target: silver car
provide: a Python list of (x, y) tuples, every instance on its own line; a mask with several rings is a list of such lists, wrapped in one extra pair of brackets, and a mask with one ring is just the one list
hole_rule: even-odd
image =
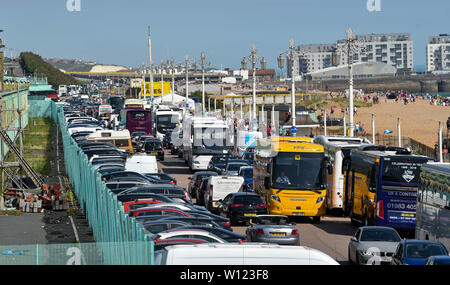
[(281, 245), (300, 245), (300, 238), (298, 230), (294, 224), (288, 224), (288, 216), (278, 215), (258, 215), (250, 221), (250, 225), (246, 231), (246, 235), (247, 241), (252, 242), (275, 243)]
[(355, 234), (351, 237), (348, 248), (348, 258), (350, 263), (354, 263), (360, 265), (379, 265), (390, 264), (392, 257), (396, 250), (397, 246), (401, 239), (399, 235), (395, 229), (389, 227), (371, 226), (359, 227)]

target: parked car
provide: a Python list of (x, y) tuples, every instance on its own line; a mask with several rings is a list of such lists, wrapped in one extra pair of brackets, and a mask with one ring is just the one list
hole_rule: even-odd
[(138, 178), (148, 182), (148, 183), (152, 183), (154, 181), (150, 179), (137, 172), (131, 171), (118, 171), (120, 172), (116, 172), (104, 175), (101, 177), (103, 181), (107, 181), (112, 180), (116, 178)]
[(225, 240), (207, 231), (194, 229), (171, 229), (173, 230), (169, 230), (161, 232), (151, 237), (154, 240), (162, 240), (170, 238), (191, 238), (202, 239), (210, 243), (228, 243)]
[(426, 265), (450, 265), (450, 256), (446, 255), (442, 255), (438, 256), (430, 256), (427, 260), (425, 264)]
[(165, 207), (167, 208), (142, 208), (130, 211), (128, 214), (132, 217), (155, 215), (179, 216), (191, 216), (183, 211), (172, 208)]
[(205, 207), (212, 212), (217, 212), (219, 204), (219, 200), (223, 199), (229, 194), (238, 192), (241, 188), (244, 182), (244, 178), (237, 176), (213, 176), (208, 179), (208, 184), (205, 195), (204, 194)]
[(148, 155), (140, 153), (137, 153), (134, 155), (126, 161), (126, 163), (125, 167), (127, 171), (132, 171), (137, 172), (142, 174), (147, 173), (158, 173), (158, 168), (157, 161), (155, 156)]
[(197, 193), (197, 190), (200, 185), (201, 180), (203, 177), (216, 176), (218, 175), (218, 173), (214, 171), (198, 171), (200, 172), (196, 172), (192, 177), (188, 177), (189, 180), (190, 178), (190, 181), (188, 185), (188, 190), (190, 194), (192, 197), (196, 197)]
[(152, 193), (139, 193), (137, 194), (118, 194), (117, 196), (117, 200), (123, 203), (128, 202), (134, 201), (138, 201), (140, 199), (152, 199), (163, 202), (174, 202), (174, 200), (164, 195)]
[(168, 183), (176, 185), (177, 183), (176, 179), (173, 177), (167, 174), (163, 173), (144, 173), (143, 175), (147, 177), (160, 180), (163, 183), (170, 184)]
[(142, 199), (138, 199), (134, 201), (130, 201), (122, 203), (122, 204), (124, 208), (124, 213), (128, 213), (129, 211), (147, 207), (154, 204), (163, 203), (163, 202), (156, 199), (149, 198), (147, 198)]
[(318, 250), (312, 248), (299, 246), (282, 246), (274, 244), (248, 243), (240, 243), (242, 244), (230, 243), (219, 244), (215, 243), (204, 243), (206, 244), (184, 245), (178, 245), (168, 246), (161, 250), (155, 253), (155, 264), (158, 265), (250, 265), (340, 265), (335, 260), (326, 254)]
[[(389, 264), (401, 239), (399, 235), (395, 229), (389, 227), (371, 226), (367, 226), (365, 227), (360, 227), (351, 238), (348, 247), (348, 259), (350, 263), (356, 263), (357, 265), (374, 264)], [(373, 253), (375, 249), (378, 253)], [(375, 254), (378, 256), (374, 259)]]
[(190, 225), (186, 223), (181, 221), (161, 220), (155, 220), (157, 221), (152, 221), (144, 223), (143, 225), (144, 229), (150, 233), (151, 234), (157, 234), (164, 231), (171, 230), (169, 229), (181, 228), (185, 226), (189, 226)]
[(406, 239), (402, 239), (399, 243), (391, 261), (391, 265), (425, 265), (426, 261), (430, 256), (443, 255), (449, 255), (448, 251), (442, 243), (436, 241), (422, 240)]
[(117, 194), (134, 187), (145, 187), (151, 185), (150, 183), (138, 181), (107, 181), (106, 183), (106, 187), (107, 187), (115, 194)]
[(195, 217), (173, 216), (169, 216), (171, 217), (162, 218), (165, 219), (177, 221), (182, 221), (188, 224), (188, 225), (197, 226), (204, 226), (216, 228), (224, 228), (211, 218), (207, 217)]
[(144, 145), (145, 140), (148, 139), (153, 139), (155, 138), (151, 135), (141, 135), (136, 142), (136, 152), (141, 152)]
[(246, 242), (246, 236), (241, 234), (235, 233), (231, 231), (223, 229), (224, 228), (213, 227), (202, 225), (185, 225), (187, 226), (179, 227), (180, 230), (185, 229), (190, 229), (203, 230), (211, 233), (219, 237), (228, 242)]
[(171, 184), (154, 184), (146, 187), (137, 187), (131, 188), (125, 191), (120, 193), (121, 194), (143, 193), (168, 194), (180, 194), (184, 195), (187, 199), (191, 200), (190, 196), (184, 187), (178, 186)]
[(154, 244), (154, 251), (156, 252), (161, 250), (168, 246), (176, 245), (191, 244), (197, 244), (206, 243), (206, 241), (205, 240), (190, 238), (170, 238), (168, 239), (155, 241)]
[(100, 148), (96, 149), (92, 149), (84, 151), (84, 154), (86, 154), (89, 160), (92, 156), (96, 155), (103, 156), (120, 156), (125, 158), (127, 157), (127, 153), (117, 149), (111, 148)]
[(228, 230), (232, 231), (231, 224), (229, 219), (212, 213), (207, 211), (202, 211), (196, 210), (198, 211), (183, 211), (193, 217), (198, 217), (209, 218), (213, 220), (223, 228)]
[(219, 200), (219, 204), (218, 209), (219, 215), (229, 218), (232, 225), (236, 225), (240, 222), (248, 222), (251, 218), (256, 216), (261, 215), (267, 214), (267, 205), (265, 204), (260, 196), (254, 193), (240, 192), (228, 194), (224, 199)]

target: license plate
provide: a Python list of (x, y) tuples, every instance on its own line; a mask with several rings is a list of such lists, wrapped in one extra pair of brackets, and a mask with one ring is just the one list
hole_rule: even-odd
[(254, 213), (245, 213), (244, 216), (255, 216), (258, 214)]
[(286, 234), (284, 233), (271, 233), (272, 236), (283, 237), (285, 237)]
[(219, 203), (217, 202), (213, 202), (213, 205), (214, 207), (218, 207)]
[(302, 212), (293, 212), (292, 215), (295, 216), (304, 216), (304, 213)]
[(159, 153), (155, 152), (151, 152), (151, 155), (157, 155)]

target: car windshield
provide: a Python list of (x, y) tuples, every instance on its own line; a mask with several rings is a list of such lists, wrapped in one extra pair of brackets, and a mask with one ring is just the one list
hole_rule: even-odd
[(240, 167), (247, 165), (245, 164), (229, 164), (227, 167), (227, 171), (239, 171)]
[(436, 244), (422, 243), (414, 243), (412, 244), (407, 244), (406, 247), (405, 257), (410, 258), (427, 258), (431, 256), (438, 255), (448, 255), (448, 254), (441, 245)]
[(320, 189), (324, 187), (325, 183), (324, 170), (323, 172), (324, 157), (324, 153), (296, 153), (280, 152), (277, 157), (274, 158), (273, 167), (273, 173), (272, 182), (274, 187), (290, 189)]
[(253, 168), (246, 168), (242, 170), (242, 174), (244, 178), (253, 178)]
[(395, 242), (399, 242), (400, 238), (398, 234), (392, 230), (376, 229), (365, 229), (364, 231), (363, 229), (361, 236), (360, 241), (376, 241)]

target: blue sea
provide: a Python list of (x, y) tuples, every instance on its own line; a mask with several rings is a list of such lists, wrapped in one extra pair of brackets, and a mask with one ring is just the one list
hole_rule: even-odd
[[(428, 94), (434, 97), (437, 95), (435, 94), (439, 94), (439, 96), (444, 97), (450, 97), (450, 92), (437, 92), (439, 93), (433, 92), (428, 92), (423, 94), (426, 95)], [(420, 93), (419, 95), (421, 95)]]

